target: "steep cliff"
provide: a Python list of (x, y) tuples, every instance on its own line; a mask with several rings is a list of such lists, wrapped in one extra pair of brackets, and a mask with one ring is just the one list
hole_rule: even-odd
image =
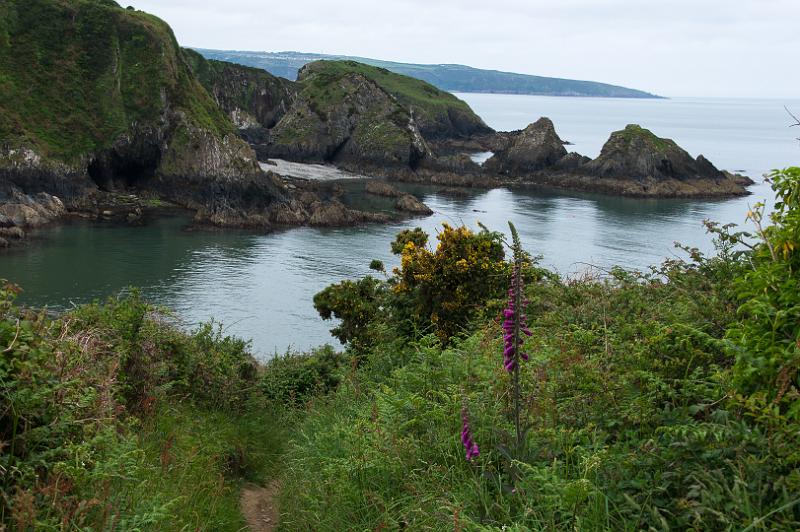
[(236, 128), (198, 81), (167, 24), (152, 15), (121, 7), (111, 0), (7, 0), (0, 4), (0, 139), (0, 177), (28, 193), (46, 192), (60, 196), (67, 204), (94, 189), (110, 190), (124, 188), (144, 189), (186, 205), (222, 200), (228, 203), (236, 201), (242, 189), (250, 190), (249, 182), (257, 182), (264, 206), (283, 197), (279, 182), (264, 178), (251, 148), (236, 135)]
[(197, 78), (238, 128), (242, 130), (257, 128), (273, 128), (285, 114), (295, 98), (297, 91), (296, 84), (286, 79), (276, 77), (264, 70), (216, 60), (208, 60), (193, 50), (184, 48), (183, 52)]

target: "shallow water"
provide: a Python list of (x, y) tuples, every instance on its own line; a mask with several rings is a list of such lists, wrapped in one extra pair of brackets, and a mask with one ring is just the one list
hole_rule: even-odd
[[(710, 250), (710, 240), (702, 226), (702, 219), (741, 223), (749, 203), (770, 197), (769, 188), (762, 183), (753, 187), (753, 197), (711, 201), (625, 199), (596, 195), (498, 189), (455, 198), (430, 187), (406, 187), (436, 211), (433, 216), (393, 224), (334, 229), (297, 228), (264, 235), (238, 231), (184, 231), (189, 219), (180, 216), (157, 219), (143, 228), (77, 223), (39, 232), (30, 246), (0, 254), (0, 275), (23, 286), (22, 303), (61, 308), (119, 292), (129, 285), (141, 286), (146, 296), (175, 310), (187, 326), (214, 317), (224, 323), (229, 332), (253, 339), (254, 351), (263, 358), (291, 347), (302, 350), (332, 340), (327, 332), (332, 324), (320, 320), (313, 308), (312, 295), (332, 282), (366, 275), (370, 259), (381, 259), (390, 267), (398, 262), (388, 249), (392, 238), (402, 228), (420, 226), (433, 235), (442, 222), (475, 226), (478, 220), (493, 229), (505, 230), (508, 219), (517, 225), (526, 249), (543, 256), (543, 263), (565, 274), (582, 271), (590, 264), (604, 268), (613, 265), (642, 269), (677, 254), (673, 241)], [(519, 129), (543, 115), (552, 117), (561, 136), (575, 144), (570, 149), (594, 156), (611, 131), (634, 121), (676, 141), (695, 155), (702, 153), (722, 168), (747, 171), (754, 179), (771, 168), (799, 163), (800, 151), (780, 101), (690, 99), (641, 101), (470, 94), (462, 96), (496, 129)], [(800, 108), (800, 102), (786, 102)]]

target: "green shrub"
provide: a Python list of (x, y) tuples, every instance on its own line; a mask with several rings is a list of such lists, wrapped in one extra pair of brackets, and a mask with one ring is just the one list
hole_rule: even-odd
[(791, 419), (800, 421), (800, 390), (798, 370), (800, 370), (800, 168), (795, 167), (771, 173), (772, 187), (776, 194), (775, 210), (770, 214), (771, 226), (761, 227), (764, 205), (758, 205), (748, 214), (757, 226), (759, 241), (750, 257), (753, 266), (749, 272), (733, 281), (741, 303), (739, 311), (742, 318), (727, 334), (737, 345), (737, 359), (734, 373), (737, 386), (742, 393), (762, 402), (766, 409), (770, 403), (776, 405)]
[(14, 530), (51, 529), (189, 529), (240, 530), (243, 525), (236, 486), (242, 477), (260, 481), (271, 468), (285, 438), (283, 419), (268, 408), (257, 387), (258, 369), (244, 341), (223, 336), (219, 328), (207, 323), (190, 335), (177, 329), (167, 317), (142, 301), (137, 293), (77, 309), (55, 319), (14, 305), (15, 287), (3, 284), (0, 290), (0, 480), (0, 528), (7, 524)]
[(275, 357), (266, 363), (261, 381), (264, 394), (267, 399), (279, 405), (297, 406), (302, 404), (313, 397), (331, 392), (337, 387), (341, 379), (342, 372), (347, 366), (347, 357), (336, 352), (329, 346), (325, 346), (304, 354), (297, 354), (289, 353), (284, 356)]
[(333, 318), (340, 320), (339, 324), (331, 330), (332, 335), (338, 339), (344, 344), (349, 343), (357, 350), (370, 346), (375, 341), (375, 322), (379, 317), (386, 290), (385, 283), (369, 276), (356, 281), (346, 280), (336, 284), (329, 286), (314, 296), (314, 306), (322, 318), (326, 320)]

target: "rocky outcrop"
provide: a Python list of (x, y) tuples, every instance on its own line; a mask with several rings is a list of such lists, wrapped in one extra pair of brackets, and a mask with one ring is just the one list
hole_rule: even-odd
[(430, 215), (434, 213), (428, 206), (411, 194), (400, 191), (388, 183), (380, 181), (369, 181), (366, 185), (366, 191), (371, 194), (391, 198), (396, 198), (395, 207), (398, 211), (405, 212), (416, 215)]
[(270, 133), (269, 147), (263, 150), (269, 156), (299, 161), (374, 164), (404, 167), (412, 167), (429, 154), (429, 150), (418, 129), (412, 114), (399, 105), (395, 99), (372, 80), (357, 72), (344, 71), (337, 77), (331, 77), (327, 71), (320, 72), (312, 63), (302, 70), (299, 83), (303, 87), (291, 109)]
[(506, 175), (524, 175), (539, 171), (553, 166), (568, 154), (563, 142), (557, 134), (550, 118), (543, 117), (524, 129), (509, 137), (506, 146), (497, 151), (484, 165), (485, 171)]
[(651, 197), (705, 197), (747, 195), (746, 186), (753, 183), (749, 178), (720, 171), (702, 155), (693, 158), (672, 140), (658, 137), (650, 131), (637, 125), (629, 125), (623, 130), (612, 133), (596, 159), (591, 160), (576, 153), (567, 153), (548, 119), (541, 119), (507, 141), (508, 145), (485, 164), (486, 170), (504, 174), (513, 182), (538, 184), (570, 189), (592, 191), (617, 195)]
[(0, 183), (0, 247), (5, 247), (24, 238), (27, 229), (41, 227), (57, 220), (66, 214), (66, 209), (61, 199), (46, 193), (26, 194), (18, 188), (8, 183)]
[(637, 125), (628, 125), (624, 130), (613, 132), (603, 147), (599, 156), (581, 168), (582, 173), (600, 178), (629, 179), (637, 181), (677, 179), (683, 181), (703, 179), (720, 180), (728, 179), (701, 154), (695, 159), (671, 140), (658, 137), (650, 131)]
[(620, 131), (612, 133), (597, 158), (572, 170), (573, 175), (566, 183), (574, 181), (585, 183), (590, 187), (605, 191), (615, 191), (623, 195), (676, 197), (746, 195), (746, 186), (754, 183), (744, 176), (736, 176), (720, 171), (702, 155), (693, 158), (672, 140), (659, 137), (646, 129), (633, 124)]
[(369, 80), (390, 96), (401, 107), (412, 116), (423, 138), (428, 142), (442, 140), (467, 139), (475, 135), (488, 134), (493, 132), (467, 104), (449, 92), (443, 91), (428, 83), (416, 78), (394, 73), (386, 69), (352, 61), (319, 61), (307, 64), (299, 71), (298, 80), (303, 85), (303, 80), (315, 76), (317, 81), (323, 81), (331, 85), (330, 96), (336, 97), (336, 81), (349, 74), (357, 74)]
[(469, 142), (473, 136), (487, 135), (493, 132), (463, 101), (420, 80), (392, 73), (387, 70), (350, 61), (321, 61), (306, 65), (300, 70), (297, 84), (299, 91), (291, 108), (267, 136), (248, 133), (248, 138), (261, 158), (276, 157), (306, 162), (327, 162), (413, 168), (434, 158), (433, 142), (450, 156), (449, 143)]

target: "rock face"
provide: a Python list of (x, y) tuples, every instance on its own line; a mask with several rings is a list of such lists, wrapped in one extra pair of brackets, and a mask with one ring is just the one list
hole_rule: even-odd
[(288, 80), (274, 76), (264, 70), (215, 60), (207, 60), (200, 54), (190, 49), (182, 50), (195, 75), (216, 102), (240, 130), (267, 129), (274, 127), (292, 105), (297, 93), (296, 84)]
[(495, 153), (483, 166), (487, 171), (506, 175), (522, 175), (531, 173), (551, 167), (567, 155), (567, 151), (564, 147), (564, 143), (557, 134), (550, 118), (543, 117), (508, 139), (506, 146)]
[(292, 107), (271, 132), (269, 154), (274, 157), (303, 161), (369, 164), (413, 167), (428, 154), (429, 150), (418, 129), (412, 114), (399, 105), (395, 99), (377, 84), (359, 72), (347, 70), (330, 71), (311, 63), (302, 70), (298, 82), (302, 88)]
[(412, 115), (423, 138), (429, 142), (441, 139), (459, 139), (493, 132), (467, 104), (450, 93), (441, 90), (426, 82), (419, 79), (391, 72), (386, 69), (352, 61), (317, 61), (303, 66), (298, 75), (298, 81), (303, 85), (303, 79), (315, 74), (317, 81), (324, 81), (332, 86), (328, 96), (335, 98), (336, 88), (335, 81), (350, 74), (357, 74), (371, 81), (395, 100), (399, 106)]
[(300, 70), (298, 81), (299, 92), (292, 106), (272, 130), (267, 140), (249, 137), (262, 158), (272, 156), (300, 161), (327, 162), (415, 168), (423, 161), (433, 159), (431, 143), (440, 143), (493, 132), (462, 100), (422, 81), (393, 73), (383, 69), (349, 61), (321, 61), (308, 64)]

